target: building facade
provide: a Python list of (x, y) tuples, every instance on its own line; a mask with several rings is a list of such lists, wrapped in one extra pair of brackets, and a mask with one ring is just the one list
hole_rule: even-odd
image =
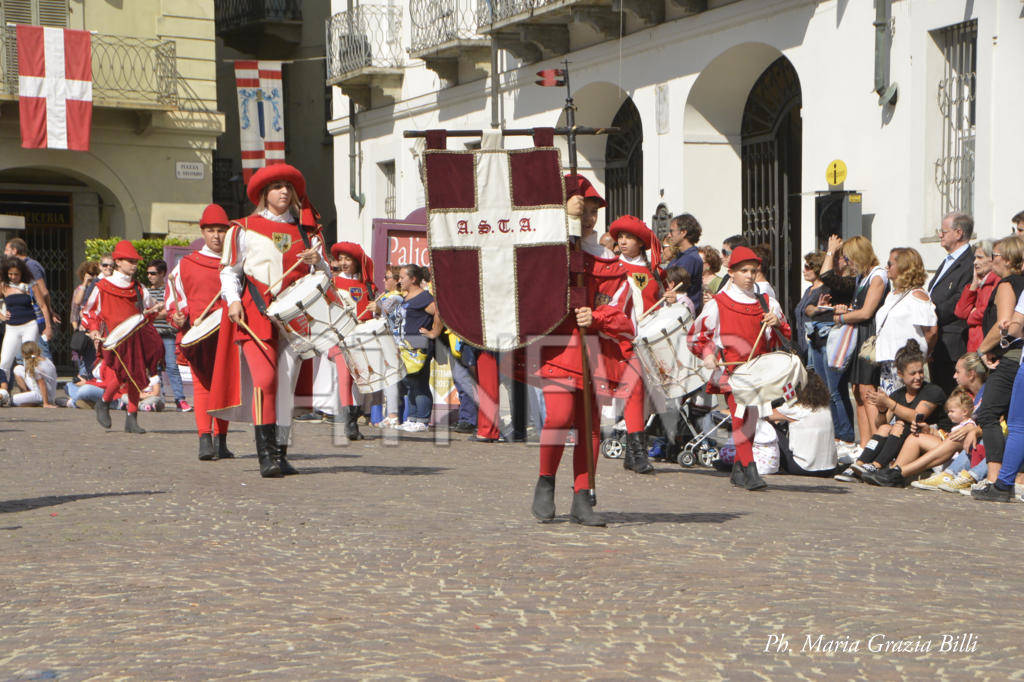
[[(650, 221), (659, 212), (695, 214), (705, 228), (702, 242), (720, 246), (723, 237), (742, 232), (772, 247), (771, 277), (785, 300), (799, 298), (801, 255), (818, 245), (816, 195), (831, 189), (853, 190), (862, 216), (852, 231), (870, 236), (882, 260), (890, 246), (918, 247), (930, 268), (941, 260), (936, 231), (945, 212), (964, 209), (975, 215), (979, 237), (1006, 236), (1011, 215), (1024, 208), (1024, 169), (1018, 161), (1024, 144), (1019, 118), (1024, 102), (1024, 20), (1015, 0), (585, 0), (421, 0), (388, 4), (336, 1), (328, 29), (328, 82), (337, 85), (330, 131), (335, 141), (335, 191), (339, 222), (347, 237), (370, 244), (373, 218), (407, 215), (424, 203), (419, 167), (422, 141), (402, 138), (407, 129), (555, 126), (563, 123), (564, 89), (535, 86), (537, 70), (561, 67), (568, 58), (578, 125), (619, 126), (620, 135), (579, 139), (579, 166), (608, 198), (607, 220), (629, 212)], [(838, 159), (849, 169), (844, 182), (831, 188), (825, 172)], [(523, 139), (508, 139), (507, 146), (523, 146)], [(450, 148), (476, 142), (455, 139)]]

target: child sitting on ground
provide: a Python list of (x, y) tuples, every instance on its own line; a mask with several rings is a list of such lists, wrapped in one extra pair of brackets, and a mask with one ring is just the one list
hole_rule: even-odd
[(813, 371), (808, 371), (806, 383), (796, 391), (796, 402), (791, 406), (784, 405), (774, 410), (770, 418), (774, 422), (788, 422), (788, 436), (780, 431), (779, 445), (780, 449), (780, 470), (792, 475), (831, 477), (839, 472), (837, 449), (834, 437), (834, 428), (830, 408), (830, 393), (824, 381)]
[(21, 392), (13, 396), (12, 401), (14, 406), (18, 407), (31, 406), (40, 406), (48, 408), (54, 408), (58, 407), (54, 402), (57, 390), (57, 371), (52, 361), (42, 355), (40, 348), (35, 342), (29, 341), (22, 344), (21, 353), (24, 360), (24, 366), (19, 365), (14, 368), (13, 374)]

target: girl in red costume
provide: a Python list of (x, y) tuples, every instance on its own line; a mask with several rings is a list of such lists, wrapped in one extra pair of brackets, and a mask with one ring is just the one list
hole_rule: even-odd
[(530, 357), (539, 352), (539, 367), (533, 374), (541, 379), (545, 403), (545, 420), (541, 434), (539, 475), (532, 507), (532, 514), (543, 523), (552, 520), (555, 514), (554, 494), (555, 476), (563, 453), (567, 432), (574, 428), (577, 434), (573, 455), (574, 492), (570, 515), (571, 522), (592, 526), (604, 526), (604, 520), (593, 511), (588, 490), (587, 464), (583, 439), (590, 436), (595, 469), (600, 436), (600, 420), (596, 396), (591, 396), (591, 434), (585, 434), (584, 423), (580, 328), (587, 330), (591, 352), (589, 356), (594, 390), (607, 397), (613, 393), (627, 363), (620, 344), (632, 340), (633, 326), (628, 316), (631, 305), (626, 270), (613, 253), (599, 244), (594, 228), (599, 210), (607, 204), (585, 177), (566, 176), (567, 210), (570, 217), (579, 217), (581, 225), (584, 277), (584, 300), (574, 301), (574, 309)]
[[(185, 256), (171, 272), (166, 283), (165, 304), (170, 322), (180, 330), (186, 330), (197, 322), (212, 300), (216, 302), (206, 315), (222, 318), (224, 305), (221, 299), (221, 285), (219, 273), (225, 237), (230, 224), (227, 215), (221, 206), (212, 203), (204, 211), (200, 220), (200, 229), (205, 243), (202, 248)], [(194, 395), (194, 414), (199, 440), (198, 460), (205, 461), (234, 457), (227, 447), (226, 441), (229, 421), (222, 419), (213, 419), (208, 412), (209, 394), (215, 362), (215, 342), (209, 346), (204, 346), (196, 352), (203, 354), (190, 360)]]
[[(95, 404), (97, 421), (105, 428), (111, 428), (110, 403), (123, 385), (128, 400), (125, 432), (142, 434), (146, 431), (138, 426), (137, 418), (140, 389), (148, 385), (150, 377), (163, 361), (162, 340), (148, 319), (145, 324), (120, 344), (116, 350), (103, 350), (101, 372), (104, 394)], [(130, 317), (140, 313), (151, 319), (160, 310), (160, 305), (154, 303), (147, 290), (133, 279), (141, 257), (130, 241), (122, 240), (115, 247), (112, 256), (115, 262), (115, 270), (111, 275), (98, 281), (82, 311), (82, 326), (96, 340), (103, 338), (118, 325)]]
[[(708, 393), (724, 393), (731, 412), (736, 455), (730, 480), (733, 485), (751, 490), (763, 489), (767, 485), (757, 472), (752, 446), (759, 414), (757, 409), (747, 408), (739, 413), (727, 380), (738, 365), (728, 363), (746, 362), (754, 349), (754, 358), (781, 347), (783, 337), (790, 338), (791, 332), (777, 300), (766, 294), (756, 294), (755, 283), (761, 268), (761, 260), (749, 247), (739, 246), (733, 250), (728, 264), (730, 280), (726, 287), (707, 302), (687, 336), (692, 353), (704, 360), (705, 367), (716, 372), (707, 387)], [(765, 324), (763, 335), (758, 334)]]
[[(659, 270), (656, 266), (660, 259), (660, 243), (650, 229), (637, 217), (626, 215), (615, 220), (610, 226), (609, 231), (617, 243), (622, 264), (628, 273), (632, 300), (632, 321), (635, 327), (641, 316), (657, 302), (662, 293)], [(644, 415), (645, 390), (639, 360), (633, 354), (630, 359), (629, 392), (625, 406), (624, 417), (627, 432), (626, 451), (623, 463), (624, 468), (640, 474), (654, 474), (654, 468), (648, 459)], [(646, 254), (647, 249), (651, 250), (651, 261)]]

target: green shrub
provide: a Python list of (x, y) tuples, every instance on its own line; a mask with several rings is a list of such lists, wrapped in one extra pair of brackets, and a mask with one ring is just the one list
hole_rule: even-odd
[[(141, 258), (136, 274), (136, 279), (145, 286), (149, 286), (145, 273), (149, 263), (163, 258), (163, 248), (167, 245), (190, 245), (191, 240), (180, 238), (166, 238), (164, 239), (140, 239), (131, 241)], [(85, 240), (85, 255), (87, 260), (99, 261), (103, 254), (111, 253), (121, 238), (113, 237), (111, 238), (97, 238)]]

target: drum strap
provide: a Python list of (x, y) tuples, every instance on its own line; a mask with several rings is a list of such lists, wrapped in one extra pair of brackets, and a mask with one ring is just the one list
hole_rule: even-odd
[[(756, 298), (764, 313), (770, 313), (770, 308), (768, 302), (769, 298), (767, 293), (756, 296)], [(787, 352), (793, 353), (797, 352), (792, 343), (781, 334), (778, 335), (782, 346)]]
[(259, 292), (253, 281), (247, 277), (245, 279), (247, 289), (257, 308), (262, 315), (266, 317), (267, 315), (267, 306), (264, 297)]

